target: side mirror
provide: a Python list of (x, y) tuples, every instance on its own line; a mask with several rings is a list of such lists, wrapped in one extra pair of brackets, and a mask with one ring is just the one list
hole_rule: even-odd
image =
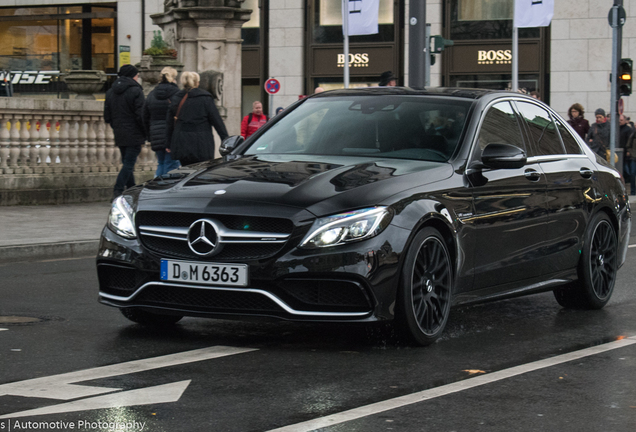
[(510, 169), (521, 168), (527, 163), (527, 158), (525, 151), (511, 144), (495, 143), (491, 143), (485, 147), (482, 153), (481, 160), (484, 166), (491, 169)]
[(221, 144), (219, 151), (222, 156), (226, 156), (230, 153), (246, 140), (242, 136), (238, 135), (239, 136), (231, 136), (225, 139)]

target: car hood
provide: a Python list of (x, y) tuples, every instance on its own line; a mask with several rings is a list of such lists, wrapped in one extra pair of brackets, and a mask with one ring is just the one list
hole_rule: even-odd
[(452, 166), (448, 163), (395, 159), (360, 157), (281, 155), (261, 155), (243, 157), (228, 161), (220, 159), (183, 168), (148, 182), (139, 196), (140, 208), (156, 207), (185, 211), (212, 211), (226, 213), (238, 211), (237, 207), (258, 206), (259, 212), (274, 207), (284, 207), (293, 212), (302, 209), (321, 216), (338, 211), (380, 204), (389, 197), (405, 190), (445, 179), (452, 175)]

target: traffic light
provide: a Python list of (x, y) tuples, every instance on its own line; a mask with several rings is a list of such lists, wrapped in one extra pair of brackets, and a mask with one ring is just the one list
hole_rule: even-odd
[(631, 95), (632, 91), (632, 73), (633, 63), (632, 59), (624, 59), (626, 58), (620, 60), (618, 71), (618, 82), (619, 94), (622, 96), (627, 96)]
[(454, 41), (445, 39), (442, 36), (438, 35), (434, 35), (436, 36), (431, 36), (433, 43), (431, 48), (431, 52), (434, 53), (440, 53), (444, 50), (446, 46), (450, 46), (454, 45)]

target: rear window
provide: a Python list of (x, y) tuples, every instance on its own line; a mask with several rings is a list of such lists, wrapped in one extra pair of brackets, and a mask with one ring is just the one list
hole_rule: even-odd
[(330, 97), (310, 99), (288, 114), (252, 143), (244, 153), (248, 155), (266, 154), (347, 155), (410, 159), (445, 162), (452, 156), (458, 145), (471, 101), (447, 98), (412, 96), (385, 96)]

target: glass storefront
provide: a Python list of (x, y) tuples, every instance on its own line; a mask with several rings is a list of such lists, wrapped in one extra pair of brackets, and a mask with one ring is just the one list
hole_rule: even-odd
[[(115, 73), (117, 65), (115, 56), (116, 36), (115, 26), (116, 10), (115, 4), (100, 4), (99, 6), (83, 5), (44, 7), (0, 8), (0, 52), (0, 71), (11, 72), (14, 80), (14, 92), (25, 93), (48, 91), (58, 92), (63, 84), (56, 85), (56, 72), (63, 73), (72, 70), (101, 70), (107, 73)], [(54, 72), (52, 78), (44, 80), (37, 77), (34, 81), (24, 78), (26, 73), (38, 77), (48, 71)]]
[[(404, 4), (391, 0), (379, 0), (379, 25), (377, 34), (356, 36), (349, 36), (349, 58), (350, 88), (377, 86), (383, 72), (391, 70), (398, 78), (403, 77), (404, 51), (403, 26)], [(306, 68), (306, 91), (311, 95), (317, 86), (329, 90), (344, 87), (343, 69), (347, 63), (343, 53), (342, 4), (341, 0), (315, 0), (308, 3), (307, 17), (310, 28), (307, 33)]]
[[(445, 38), (453, 40), (455, 45), (446, 48), (443, 55), (443, 85), (454, 87), (466, 87), (499, 90), (510, 90), (512, 80), (512, 55), (513, 9), (514, 0), (445, 0)], [(538, 91), (547, 97), (549, 92), (549, 28), (518, 28), (519, 89), (526, 92)]]

